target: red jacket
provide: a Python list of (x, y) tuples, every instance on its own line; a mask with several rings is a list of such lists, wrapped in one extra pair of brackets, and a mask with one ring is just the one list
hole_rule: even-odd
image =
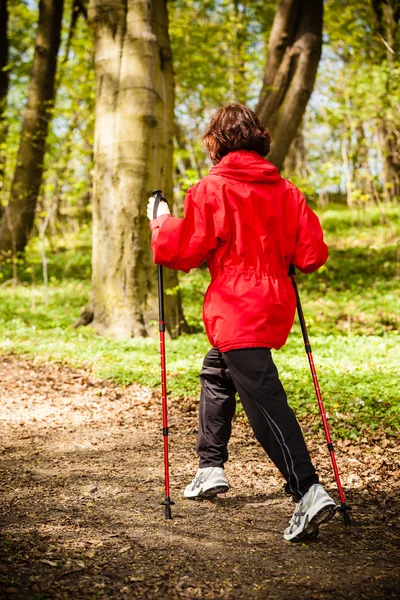
[(154, 263), (185, 271), (199, 266), (206, 260), (211, 274), (211, 282), (205, 295), (203, 310), (203, 319), (210, 344), (223, 352), (238, 348), (255, 347), (266, 347), (278, 349), (285, 344), (294, 320), (296, 305), (294, 290), (287, 273), (291, 262), (304, 273), (312, 272), (324, 264), (329, 254), (318, 218), (308, 206), (300, 191), (290, 182), (281, 177), (273, 165), (253, 151), (238, 150), (230, 153), (211, 169), (209, 174), (187, 192), (182, 220), (166, 214), (150, 222)]

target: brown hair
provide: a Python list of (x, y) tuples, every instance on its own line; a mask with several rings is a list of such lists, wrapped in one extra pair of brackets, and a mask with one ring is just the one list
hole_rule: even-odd
[(252, 150), (263, 156), (267, 156), (270, 149), (270, 143), (271, 139), (269, 131), (261, 122), (255, 113), (247, 107), (240, 104), (234, 103), (221, 107), (213, 117), (203, 137), (203, 143), (207, 150), (211, 160), (214, 165), (220, 162), (222, 157), (235, 150)]

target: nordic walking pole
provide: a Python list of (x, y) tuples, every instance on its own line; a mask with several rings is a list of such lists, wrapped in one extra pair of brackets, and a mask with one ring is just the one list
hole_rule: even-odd
[[(162, 503), (165, 507), (165, 519), (172, 519), (171, 507), (174, 503), (170, 497), (169, 472), (168, 437), (167, 393), (166, 380), (165, 340), (165, 327), (164, 302), (163, 269), (161, 265), (157, 265), (158, 275), (158, 292), (159, 314), (160, 351), (161, 367), (162, 410), (163, 433), (164, 451), (164, 468), (165, 490), (165, 501)], [(155, 199), (153, 210), (153, 218), (157, 217), (158, 207), (161, 201), (168, 202), (163, 195), (161, 190), (154, 190), (151, 194)]]
[(351, 522), (349, 511), (352, 509), (346, 503), (338, 469), (333, 445), (330, 433), (319, 384), (313, 359), (312, 352), (300, 299), (295, 274), (295, 267), (291, 263), (289, 270), (289, 276), (293, 286), (296, 296), (297, 310), (307, 355), (310, 367), (320, 412), (322, 419), (326, 438), (336, 482), (341, 504), (339, 510), (343, 514), (344, 522), (347, 527)]

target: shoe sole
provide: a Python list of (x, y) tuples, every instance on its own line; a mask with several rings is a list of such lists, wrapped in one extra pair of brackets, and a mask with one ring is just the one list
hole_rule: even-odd
[(335, 505), (327, 505), (329, 506), (322, 507), (313, 517), (302, 532), (290, 540), (285, 540), (294, 543), (314, 539), (318, 536), (319, 530), (319, 526), (327, 522), (332, 519), (336, 512), (337, 508)]
[(310, 523), (313, 527), (318, 526), (327, 522), (332, 519), (336, 512), (337, 508), (335, 505), (330, 505), (327, 507), (323, 508), (311, 519)]
[(202, 490), (195, 496), (185, 496), (186, 498), (190, 500), (203, 499), (210, 499), (214, 498), (218, 495), (216, 494), (224, 493), (228, 492), (230, 486), (226, 485), (219, 485), (206, 489), (208, 490)]
[(307, 541), (311, 541), (317, 538), (319, 534), (319, 526), (317, 525), (313, 530), (309, 531), (303, 532), (297, 540), (296, 538), (297, 543), (299, 541), (303, 541), (303, 542)]

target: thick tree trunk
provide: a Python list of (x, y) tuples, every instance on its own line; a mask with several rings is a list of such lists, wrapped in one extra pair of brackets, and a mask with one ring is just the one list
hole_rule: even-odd
[(268, 159), (280, 169), (302, 119), (308, 101), (313, 89), (322, 47), (323, 0), (280, 0), (274, 21), (269, 42), (267, 63), (260, 98), (256, 110), (259, 117), (271, 131), (272, 140), (271, 149)]
[[(95, 328), (99, 333), (106, 333), (117, 338), (147, 335), (145, 316), (148, 298), (156, 284), (156, 270), (151, 261), (149, 224), (146, 214), (147, 200), (152, 190), (161, 188), (168, 199), (172, 199), (174, 85), (171, 53), (168, 34), (168, 19), (165, 0), (90, 0), (88, 14), (93, 36), (96, 86), (95, 165), (93, 205), (93, 284), (91, 301)], [(166, 306), (171, 334), (177, 335), (184, 323), (178, 292), (166, 296)], [(175, 289), (179, 286), (176, 273), (165, 273), (167, 287)]]
[(28, 101), (25, 110), (21, 133), (21, 137), (14, 177), (11, 188), (9, 202), (6, 208), (0, 231), (0, 254), (17, 252), (24, 249), (34, 221), (35, 209), (43, 174), (43, 163), (48, 126), (54, 101), (54, 85), (61, 29), (63, 6), (63, 0), (41, 0), (39, 4), (39, 19), (31, 79), (29, 84)]

